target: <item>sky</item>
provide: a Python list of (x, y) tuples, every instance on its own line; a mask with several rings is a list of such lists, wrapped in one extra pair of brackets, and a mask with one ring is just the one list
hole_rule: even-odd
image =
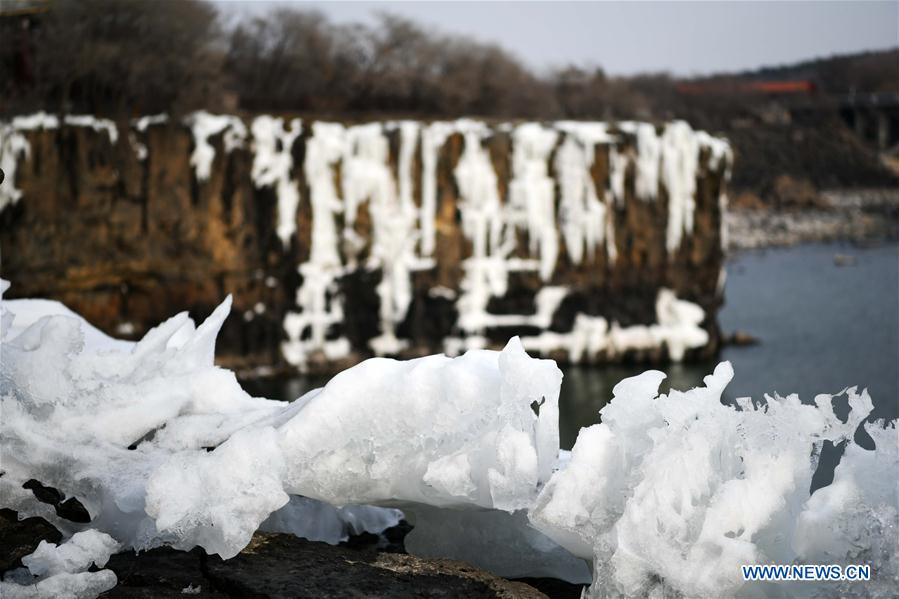
[(602, 68), (608, 73), (618, 75), (665, 71), (681, 76), (698, 75), (786, 64), (812, 58), (899, 46), (899, 1), (797, 1), (633, 2), (282, 2), (267, 0), (216, 0), (224, 12), (245, 15), (262, 14), (274, 6), (286, 5), (318, 10), (337, 23), (374, 23), (378, 13), (384, 11), (410, 18), (430, 29), (467, 35), (481, 41), (498, 43), (539, 72), (571, 64)]

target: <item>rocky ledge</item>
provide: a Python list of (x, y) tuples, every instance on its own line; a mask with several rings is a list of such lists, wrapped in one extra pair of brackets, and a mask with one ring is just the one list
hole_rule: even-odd
[[(285, 598), (306, 597), (353, 598), (400, 598), (410, 597), (433, 598), (465, 597), (470, 598), (511, 598), (580, 597), (581, 587), (555, 580), (510, 581), (493, 575), (462, 562), (442, 559), (424, 559), (405, 554), (378, 550), (374, 535), (355, 537), (338, 547), (285, 534), (257, 533), (249, 545), (238, 556), (226, 561), (197, 549), (187, 552), (165, 547), (139, 553), (129, 551), (112, 556), (105, 567), (116, 573), (118, 585), (100, 596), (106, 598), (165, 598), (169, 597), (230, 598)], [(0, 510), (0, 568), (4, 574), (22, 566), (21, 558), (35, 550), (41, 540), (59, 543), (61, 536), (57, 530), (39, 517), (20, 521), (12, 510)], [(400, 539), (388, 549), (403, 551)]]

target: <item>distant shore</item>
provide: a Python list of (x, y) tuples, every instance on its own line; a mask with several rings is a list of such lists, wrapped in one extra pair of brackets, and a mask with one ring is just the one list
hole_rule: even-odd
[(736, 250), (786, 246), (812, 242), (845, 241), (863, 244), (899, 239), (899, 189), (850, 189), (846, 190), (831, 190), (823, 192), (817, 205), (809, 208), (781, 210), (777, 209), (736, 207), (729, 210), (726, 216), (728, 228), (728, 250)]

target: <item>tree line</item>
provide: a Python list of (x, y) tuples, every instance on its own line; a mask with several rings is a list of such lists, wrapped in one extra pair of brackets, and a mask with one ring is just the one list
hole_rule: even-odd
[[(600, 68), (566, 67), (538, 76), (502, 47), (426, 29), (408, 20), (384, 14), (372, 26), (334, 24), (318, 12), (282, 7), (265, 15), (226, 23), (212, 4), (199, 0), (152, 2), (140, 0), (31, 0), (34, 11), (0, 16), (0, 111), (7, 113), (38, 109), (117, 116), (205, 109), (214, 110), (287, 111), (333, 115), (403, 115), (421, 117), (450, 117), (466, 115), (505, 118), (667, 118), (678, 116), (708, 120), (723, 109), (730, 115), (746, 108), (738, 99), (727, 103), (680, 96), (672, 78), (664, 74), (609, 78)], [(865, 76), (884, 70), (869, 64)]]
[[(730, 137), (741, 165), (733, 180), (736, 186), (768, 192), (775, 171), (829, 185), (878, 184), (886, 175), (873, 154), (852, 140), (836, 114), (812, 112), (814, 122), (799, 122), (784, 110), (781, 99), (745, 91), (744, 82), (769, 79), (813, 79), (818, 96), (855, 90), (893, 91), (899, 78), (899, 50), (817, 60), (791, 66), (690, 80), (706, 93), (684, 93), (681, 81), (665, 73), (610, 77), (600, 67), (566, 66), (538, 75), (500, 46), (432, 30), (397, 16), (383, 14), (371, 25), (333, 23), (316, 11), (280, 7), (260, 16), (229, 19), (204, 0), (19, 0), (25, 10), (0, 11), (0, 117), (42, 110), (122, 118), (157, 113), (181, 114), (200, 108), (215, 112), (291, 112), (310, 117), (346, 119), (480, 117), (502, 119), (635, 119), (657, 121), (683, 117), (695, 126)], [(844, 168), (848, 149), (858, 157), (856, 166)]]

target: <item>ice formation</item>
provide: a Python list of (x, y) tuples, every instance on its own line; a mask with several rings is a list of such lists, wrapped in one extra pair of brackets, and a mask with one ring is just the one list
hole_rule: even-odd
[(301, 199), (297, 181), (292, 177), (293, 161), (292, 151), (294, 143), (301, 133), (302, 127), (300, 119), (292, 119), (286, 129), (283, 119), (263, 115), (255, 118), (251, 125), (251, 130), (255, 152), (251, 174), (256, 187), (273, 187), (278, 197), (278, 213), (277, 233), (283, 245), (288, 244), (296, 229), (296, 213)]
[(119, 550), (119, 544), (110, 536), (95, 530), (87, 530), (75, 534), (60, 546), (42, 541), (33, 553), (22, 558), (25, 569), (15, 572), (0, 583), (0, 595), (8, 599), (38, 599), (51, 598), (91, 599), (114, 587), (117, 581), (115, 573), (109, 570), (87, 571), (93, 565), (102, 568), (113, 554)]
[[(768, 398), (759, 404), (744, 398), (735, 407), (721, 403), (721, 394), (734, 374), (729, 364), (723, 362), (699, 389), (656, 396), (664, 374), (654, 371), (620, 382), (614, 389), (614, 400), (601, 411), (602, 423), (581, 430), (566, 468), (553, 475), (529, 513), (532, 524), (574, 554), (593, 561), (592, 597), (694, 596), (699, 597), (768, 596), (891, 596), (899, 582), (897, 547), (897, 433), (894, 422), (865, 425), (877, 445), (873, 451), (860, 448), (853, 440), (855, 431), (873, 407), (866, 392), (845, 391), (852, 412), (844, 422), (834, 414), (831, 396), (819, 395), (813, 405), (801, 403), (797, 396)], [(836, 585), (831, 583), (749, 583), (742, 581), (741, 564), (869, 563), (876, 574), (873, 583)], [(849, 443), (832, 484), (808, 495), (823, 440)]]
[(666, 247), (670, 253), (678, 249), (684, 236), (692, 233), (695, 207), (696, 177), (699, 164), (699, 142), (690, 126), (682, 121), (676, 121), (667, 125), (661, 137), (661, 180), (667, 192), (669, 205), (666, 239)]
[(342, 305), (336, 295), (338, 278), (345, 272), (338, 249), (339, 238), (335, 216), (342, 208), (335, 180), (335, 167), (343, 155), (343, 125), (317, 122), (312, 124), (312, 134), (306, 143), (306, 154), (303, 168), (309, 190), (309, 200), (312, 210), (312, 227), (309, 260), (298, 267), (303, 280), (295, 298), (300, 311), (290, 312), (285, 316), (284, 327), (288, 340), (282, 343), (282, 353), (287, 361), (300, 367), (306, 365), (307, 355), (312, 351), (323, 351), (331, 360), (345, 356), (350, 352), (350, 343), (345, 337), (326, 339), (328, 328), (344, 319)]
[[(404, 362), (376, 357), (340, 374), (325, 386), (288, 404), (247, 396), (231, 373), (213, 366), (214, 339), (231, 306), (228, 300), (197, 328), (185, 313), (171, 318), (136, 343), (114, 341), (54, 301), (16, 300), (2, 302), (0, 384), (3, 418), (0, 433), (2, 506), (46, 518), (71, 538), (57, 548), (44, 544), (2, 583), (4, 596), (47, 597), (65, 589), (73, 596), (90, 598), (115, 583), (112, 573), (82, 571), (92, 562), (101, 568), (112, 551), (165, 544), (184, 549), (199, 545), (226, 558), (235, 555), (258, 529), (284, 531), (334, 542), (355, 531), (378, 530), (397, 522), (400, 507), (416, 525), (407, 547), (423, 555), (458, 557), (509, 576), (540, 575), (585, 581), (588, 572), (576, 557), (592, 563), (592, 596), (755, 596), (780, 593), (803, 596), (890, 596), (899, 581), (899, 558), (896, 550), (899, 453), (895, 423), (865, 423), (875, 449), (863, 449), (853, 439), (873, 407), (867, 393), (848, 389), (849, 418), (839, 418), (826, 394), (805, 405), (795, 396), (725, 405), (720, 398), (733, 373), (728, 363), (720, 364), (703, 388), (657, 396), (664, 374), (654, 371), (618, 383), (599, 423), (581, 431), (570, 457), (559, 453), (558, 402), (561, 374), (552, 361), (531, 359), (514, 338), (502, 352), (473, 350), (460, 357), (432, 356)], [(742, 563), (871, 563), (875, 579), (864, 584), (745, 584), (739, 574)], [(90, 523), (71, 523), (22, 485), (31, 478), (79, 500), (90, 515)], [(808, 493), (823, 441), (847, 444), (831, 484)], [(674, 302), (659, 313), (687, 310)]]
[(703, 347), (708, 341), (708, 333), (700, 326), (705, 319), (705, 313), (701, 307), (689, 301), (678, 299), (670, 289), (659, 289), (655, 305), (657, 322), (651, 325), (633, 325), (623, 328), (616, 322), (609, 323), (605, 318), (578, 313), (572, 330), (566, 333), (544, 331), (538, 336), (521, 338), (524, 348), (545, 355), (565, 349), (570, 360), (576, 364), (585, 358), (592, 358), (601, 353), (608, 357), (615, 357), (634, 350), (647, 350), (665, 346), (672, 361), (682, 360), (688, 349)]
[[(527, 509), (550, 474), (558, 452), (558, 392), (562, 374), (551, 361), (531, 360), (515, 341), (502, 352), (477, 351), (455, 359), (436, 356), (405, 362), (374, 358), (340, 374), (324, 387), (290, 404), (248, 397), (231, 373), (212, 366), (215, 337), (231, 305), (227, 300), (199, 328), (183, 313), (165, 322), (134, 344), (117, 345), (59, 306), (17, 300), (3, 302), (2, 425), (3, 475), (0, 480), (4, 505), (26, 516), (41, 515), (69, 534), (86, 527), (59, 517), (51, 504), (40, 503), (23, 484), (33, 478), (79, 499), (91, 516), (90, 527), (114, 536), (124, 547), (143, 548), (166, 544), (185, 549), (198, 545), (227, 557), (237, 554), (263, 522), (294, 522), (288, 528), (295, 531), (304, 512), (323, 513), (313, 502), (297, 502), (283, 511), (293, 495), (316, 499), (338, 506), (367, 503), (513, 510)], [(345, 525), (357, 520), (363, 528), (396, 520), (396, 512), (358, 507), (335, 515)], [(14, 326), (20, 313), (28, 326)], [(331, 527), (326, 535), (343, 534)]]
[(15, 186), (16, 173), (19, 161), (27, 157), (30, 153), (30, 144), (22, 133), (9, 124), (0, 124), (0, 168), (5, 173), (5, 178), (0, 185), (0, 213), (9, 205), (15, 204), (22, 196), (22, 191)]
[[(448, 354), (487, 346), (487, 329), (504, 323), (528, 320), (522, 315), (489, 313), (490, 300), (507, 295), (509, 278), (517, 273), (536, 273), (547, 286), (552, 286), (561, 252), (576, 266), (604, 257), (611, 264), (617, 259), (615, 212), (625, 207), (627, 172), (634, 171), (634, 195), (644, 201), (655, 201), (663, 189), (669, 204), (664, 244), (674, 254), (692, 231), (697, 177), (701, 168), (729, 170), (732, 155), (726, 142), (677, 121), (659, 127), (646, 123), (561, 122), (508, 124), (494, 127), (472, 119), (426, 123), (404, 121), (355, 125), (315, 122), (305, 125), (309, 135), (300, 140), (303, 125), (299, 120), (257, 116), (248, 128), (238, 117), (199, 111), (183, 119), (194, 137), (190, 161), (199, 182), (209, 179), (216, 151), (211, 139), (222, 134), (225, 153), (251, 142), (253, 185), (272, 188), (277, 197), (277, 235), (286, 247), (296, 232), (298, 207), (307, 201), (312, 214), (311, 252), (297, 267), (301, 277), (294, 308), (284, 316), (282, 353), (287, 361), (303, 369), (318, 355), (332, 361), (351, 357), (353, 349), (389, 356), (401, 354), (410, 344), (398, 332), (412, 303), (414, 273), (435, 269), (437, 255), (438, 163), (451, 137), (461, 136), (464, 151), (449, 171), (457, 191), (462, 230), (471, 252), (462, 256), (462, 276), (457, 289), (450, 289), (457, 315), (452, 334), (443, 341)], [(8, 175), (0, 190), (0, 210), (20, 200), (21, 192), (16, 187), (16, 166), (29, 155), (28, 131), (66, 126), (88, 127), (107, 134), (112, 144), (119, 138), (115, 123), (87, 116), (58, 117), (39, 112), (0, 124), (0, 163)], [(333, 328), (345, 317), (339, 279), (361, 268), (378, 271), (379, 331), (367, 348), (352, 348), (348, 339)], [(570, 332), (557, 334), (548, 331), (527, 343), (535, 349), (552, 346), (563, 350), (588, 343), (576, 357), (595, 356), (615, 327), (597, 315), (584, 315)], [(508, 186), (500, 182), (485, 141), (499, 132), (510, 136), (511, 148)], [(140, 161), (147, 157), (146, 128), (168, 121), (166, 114), (133, 119), (126, 137)], [(644, 329), (617, 334), (622, 349), (659, 338)], [(595, 181), (597, 153), (608, 152), (608, 177), (606, 182)], [(305, 144), (303, 165), (292, 163), (296, 143)], [(683, 353), (668, 343), (670, 355), (676, 359)], [(357, 217), (364, 206), (369, 218), (360, 222)], [(727, 205), (722, 189), (720, 204)]]

